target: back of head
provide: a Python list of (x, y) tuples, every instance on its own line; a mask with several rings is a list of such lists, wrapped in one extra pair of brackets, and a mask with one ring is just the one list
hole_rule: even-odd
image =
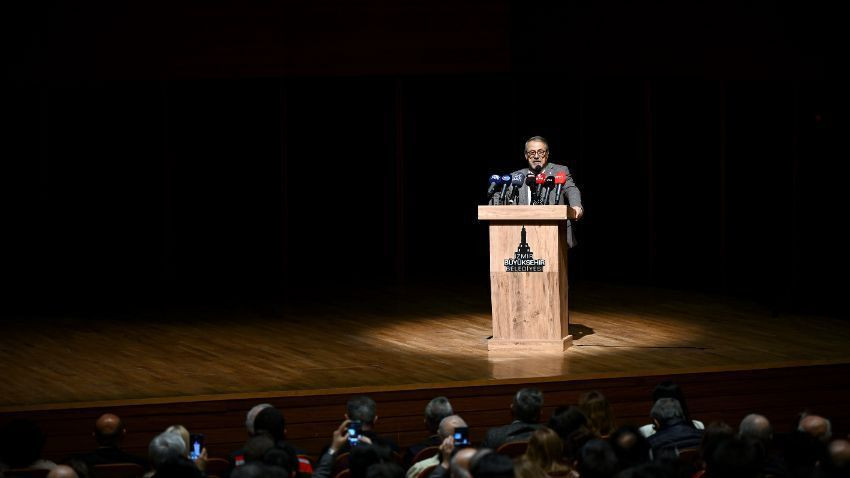
[(376, 416), (376, 404), (374, 400), (367, 396), (357, 396), (350, 399), (347, 403), (347, 414), (349, 419), (354, 420), (358, 420), (365, 424), (370, 425), (374, 423)]
[(256, 433), (254, 425), (257, 416), (263, 409), (272, 407), (273, 405), (266, 403), (256, 405), (249, 410), (246, 415), (246, 419), (245, 424), (249, 435), (253, 435)]
[(582, 410), (577, 407), (571, 405), (567, 407), (558, 407), (553, 413), (548, 422), (548, 427), (555, 431), (561, 438), (564, 442), (575, 431), (587, 425), (587, 419)]
[(770, 423), (766, 417), (756, 414), (748, 414), (740, 423), (738, 433), (739, 437), (760, 442), (765, 446), (772, 440), (773, 432)]
[(29, 420), (17, 419), (6, 424), (0, 432), (0, 460), (11, 468), (24, 468), (40, 458), (45, 442), (45, 437), (35, 422)]
[(392, 461), (392, 452), (387, 448), (376, 445), (360, 444), (351, 448), (349, 459), (349, 467), (351, 474), (351, 478), (366, 478), (369, 467), (380, 463)]
[(439, 436), (443, 439), (447, 438), (453, 434), (456, 428), (461, 427), (467, 427), (466, 423), (460, 416), (456, 415), (451, 415), (444, 418), (440, 423), (438, 429)]
[(79, 477), (75, 470), (71, 466), (65, 465), (58, 465), (50, 470), (47, 475), (47, 478), (79, 478)]
[(556, 432), (546, 427), (542, 427), (533, 432), (529, 440), (528, 447), (525, 454), (526, 460), (546, 471), (550, 471), (553, 466), (560, 460), (563, 455), (563, 443)]
[(514, 469), (512, 460), (509, 457), (495, 453), (488, 453), (475, 460), (470, 464), (470, 473), (473, 478), (514, 478)]
[(116, 415), (108, 413), (100, 416), (96, 422), (94, 433), (95, 439), (100, 446), (107, 447), (117, 447), (120, 442), (124, 432), (124, 425), (121, 419)]
[(721, 443), (734, 437), (734, 431), (731, 426), (723, 422), (716, 421), (709, 424), (705, 429), (699, 448), (700, 453), (707, 466), (712, 461), (714, 452)]
[(285, 420), (283, 414), (277, 409), (273, 407), (265, 407), (257, 415), (254, 421), (254, 433), (257, 434), (263, 433), (267, 434), (276, 442), (280, 441), (284, 439)]
[(609, 403), (603, 394), (597, 391), (591, 391), (582, 395), (579, 399), (578, 405), (584, 413), (588, 420), (589, 427), (597, 434), (601, 436), (609, 435), (615, 428), (614, 420)]
[(516, 478), (548, 478), (548, 476), (540, 466), (533, 462), (527, 459), (519, 459), (514, 462), (514, 474)]
[(678, 400), (671, 398), (659, 398), (654, 404), (651, 410), (651, 417), (657, 421), (662, 427), (671, 422), (684, 419), (684, 415)]
[(182, 425), (173, 425), (168, 427), (164, 432), (174, 433), (180, 436), (185, 444), (185, 448), (187, 452), (191, 448), (189, 431)]
[(683, 416), (687, 421), (691, 420), (684, 394), (681, 388), (676, 384), (669, 380), (663, 381), (657, 385), (653, 391), (652, 396), (653, 404), (662, 398), (673, 398), (677, 400), (682, 410)]
[(810, 435), (824, 443), (828, 443), (831, 438), (831, 424), (829, 420), (823, 417), (816, 415), (805, 415), (800, 421), (798, 425), (798, 430)]
[(282, 476), (289, 477), (294, 472), (298, 472), (298, 458), (295, 450), (290, 447), (279, 447), (275, 446), (268, 449), (262, 458), (264, 464), (274, 470), (278, 470)]
[(181, 436), (176, 433), (166, 431), (158, 435), (150, 442), (148, 450), (150, 460), (154, 468), (158, 469), (163, 465), (169, 462), (174, 461), (186, 453), (186, 445)]
[(650, 457), (649, 453), (651, 448), (647, 439), (640, 433), (639, 429), (633, 426), (623, 426), (614, 431), (609, 438), (609, 442), (622, 467), (626, 468), (641, 465), (648, 462)]
[(381, 463), (370, 466), (367, 471), (366, 478), (403, 478), (405, 474), (401, 466), (396, 463), (387, 462), (385, 463)]
[(578, 469), (579, 475), (583, 478), (608, 478), (612, 477), (617, 473), (619, 466), (617, 458), (613, 450), (606, 440), (594, 439), (587, 442), (581, 449), (578, 459)]
[(526, 423), (537, 423), (540, 419), (540, 415), (543, 405), (543, 394), (538, 388), (523, 388), (518, 391), (514, 397), (512, 407), (515, 418)]
[(763, 454), (760, 446), (749, 440), (733, 437), (720, 443), (712, 454), (712, 458), (707, 464), (707, 474), (712, 477), (719, 478), (755, 478), (759, 475), (763, 462)]
[(830, 443), (828, 448), (829, 458), (822, 463), (823, 470), (831, 477), (836, 477), (840, 476), (845, 477), (850, 476), (850, 441), (841, 439), (837, 439)]
[(652, 463), (648, 463), (636, 467), (628, 468), (616, 475), (616, 478), (674, 478), (674, 473), (672, 469), (667, 467)]
[(241, 466), (235, 467), (230, 474), (230, 478), (268, 478), (268, 473), (264, 464), (260, 462), (254, 462), (250, 463), (247, 463)]
[(275, 446), (275, 441), (269, 434), (261, 433), (250, 438), (244, 445), (245, 461), (248, 462), (262, 461), (266, 453)]
[(449, 401), (446, 397), (442, 396), (433, 399), (426, 405), (424, 413), (426, 425), (431, 433), (437, 433), (437, 429), (443, 419), (453, 414), (453, 410)]

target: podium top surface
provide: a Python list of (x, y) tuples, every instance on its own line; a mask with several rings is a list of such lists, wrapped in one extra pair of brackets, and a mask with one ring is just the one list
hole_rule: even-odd
[(501, 220), (510, 221), (523, 220), (544, 221), (562, 220), (564, 221), (568, 219), (568, 207), (565, 205), (478, 205), (478, 220)]

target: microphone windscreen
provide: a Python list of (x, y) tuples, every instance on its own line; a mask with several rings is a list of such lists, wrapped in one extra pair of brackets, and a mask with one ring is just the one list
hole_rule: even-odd
[(555, 177), (553, 176), (549, 176), (545, 178), (544, 187), (550, 188), (554, 187), (555, 181)]
[(544, 168), (540, 165), (538, 165), (534, 167), (534, 172), (539, 174), (542, 170)]
[(511, 184), (511, 176), (509, 175), (504, 175), (500, 177), (501, 184), (503, 184), (507, 185)]
[(491, 184), (500, 184), (501, 178), (499, 175), (492, 175), (491, 177), (490, 175), (489, 182)]
[(528, 174), (525, 181), (526, 185), (531, 186), (535, 185), (536, 183), (536, 176), (532, 173), (528, 173)]
[(566, 172), (562, 171), (560, 172), (559, 172), (555, 175), (554, 180), (555, 184), (565, 184), (567, 179), (567, 175)]
[(535, 178), (537, 184), (542, 184), (544, 183), (546, 179), (546, 175), (543, 173), (539, 173)]
[(521, 173), (514, 173), (512, 177), (512, 186), (516, 187), (520, 187), (524, 184), (525, 178), (525, 176)]

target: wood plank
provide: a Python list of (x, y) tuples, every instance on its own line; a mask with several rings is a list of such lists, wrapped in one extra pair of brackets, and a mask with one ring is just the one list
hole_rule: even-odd
[(503, 221), (549, 221), (553, 220), (564, 221), (568, 219), (569, 212), (567, 205), (506, 205), (498, 206), (478, 205), (478, 220)]

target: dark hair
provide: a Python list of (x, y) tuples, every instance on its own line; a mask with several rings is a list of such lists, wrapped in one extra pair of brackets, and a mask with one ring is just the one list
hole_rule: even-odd
[(754, 441), (733, 437), (723, 441), (717, 446), (707, 467), (706, 472), (709, 476), (728, 478), (754, 478), (758, 476), (761, 469), (764, 457), (762, 449)]
[(528, 423), (535, 423), (539, 421), (541, 412), (543, 405), (543, 394), (538, 388), (523, 388), (518, 391), (514, 397), (513, 404), (513, 411), (516, 418), (521, 421)]
[(275, 443), (284, 439), (285, 420), (283, 414), (277, 409), (273, 407), (267, 407), (258, 413), (254, 421), (254, 432), (257, 434), (264, 432), (271, 436)]
[(367, 424), (371, 424), (374, 422), (376, 415), (376, 404), (374, 400), (367, 396), (357, 396), (348, 400), (347, 405), (347, 414), (349, 419), (354, 420), (358, 420)]
[(624, 470), (615, 476), (618, 478), (673, 478), (674, 475), (671, 469), (657, 464), (648, 463), (646, 464)]
[(267, 450), (263, 457), (263, 463), (270, 467), (275, 467), (279, 468), (284, 472), (285, 476), (289, 476), (294, 472), (298, 471), (298, 459), (295, 450), (288, 446), (276, 446)]
[(621, 467), (626, 468), (638, 466), (649, 462), (651, 447), (646, 437), (641, 434), (638, 428), (633, 426), (622, 426), (613, 432), (610, 436), (608, 440), (620, 463)]
[(554, 411), (548, 422), (548, 427), (554, 430), (560, 436), (562, 440), (566, 441), (571, 434), (580, 428), (587, 425), (587, 419), (582, 410), (575, 406), (571, 405), (566, 407), (562, 406), (557, 407)]
[(490, 453), (482, 456), (473, 463), (470, 463), (470, 474), (476, 478), (514, 478), (514, 471), (513, 462), (510, 457), (494, 453)]
[(665, 380), (656, 385), (652, 393), (652, 399), (653, 403), (657, 402), (660, 398), (672, 398), (678, 401), (683, 413), (683, 417), (687, 425), (693, 426), (692, 420), (683, 391), (678, 385), (669, 380)]
[(249, 438), (244, 445), (244, 454), (246, 462), (262, 461), (266, 453), (275, 446), (275, 442), (271, 435), (264, 431), (261, 433)]
[(582, 478), (608, 478), (612, 477), (617, 473), (619, 466), (617, 458), (614, 452), (608, 442), (600, 439), (594, 439), (587, 442), (581, 449), (579, 456), (578, 470), (579, 474)]
[(267, 467), (260, 462), (251, 462), (234, 468), (230, 475), (231, 478), (267, 478), (268, 472)]
[(433, 399), (425, 406), (425, 420), (430, 432), (436, 433), (441, 421), (445, 418), (453, 414), (453, 410), (449, 401), (446, 397), (442, 396)]
[(404, 478), (405, 474), (403, 469), (397, 463), (387, 462), (385, 463), (380, 463), (372, 465), (367, 469), (366, 478)]
[(25, 468), (41, 457), (42, 450), (45, 444), (45, 436), (34, 421), (22, 419), (16, 419), (6, 424), (0, 431), (0, 460), (11, 468)]
[(719, 422), (715, 421), (710, 423), (705, 429), (702, 440), (699, 446), (699, 450), (704, 462), (708, 465), (712, 461), (714, 452), (719, 445), (723, 442), (734, 437), (734, 430), (727, 424), (723, 422)]
[(563, 443), (556, 432), (546, 427), (541, 427), (533, 432), (529, 440), (525, 455), (526, 460), (541, 468), (546, 473), (553, 471), (558, 466), (563, 454)]
[(602, 393), (594, 390), (583, 394), (579, 399), (578, 404), (587, 417), (589, 428), (598, 435), (605, 436), (613, 432), (616, 427), (612, 412), (608, 401)]
[(351, 474), (351, 478), (366, 478), (369, 467), (379, 463), (390, 462), (392, 459), (392, 454), (389, 448), (377, 445), (369, 445), (363, 443), (351, 448), (349, 459), (349, 467)]

